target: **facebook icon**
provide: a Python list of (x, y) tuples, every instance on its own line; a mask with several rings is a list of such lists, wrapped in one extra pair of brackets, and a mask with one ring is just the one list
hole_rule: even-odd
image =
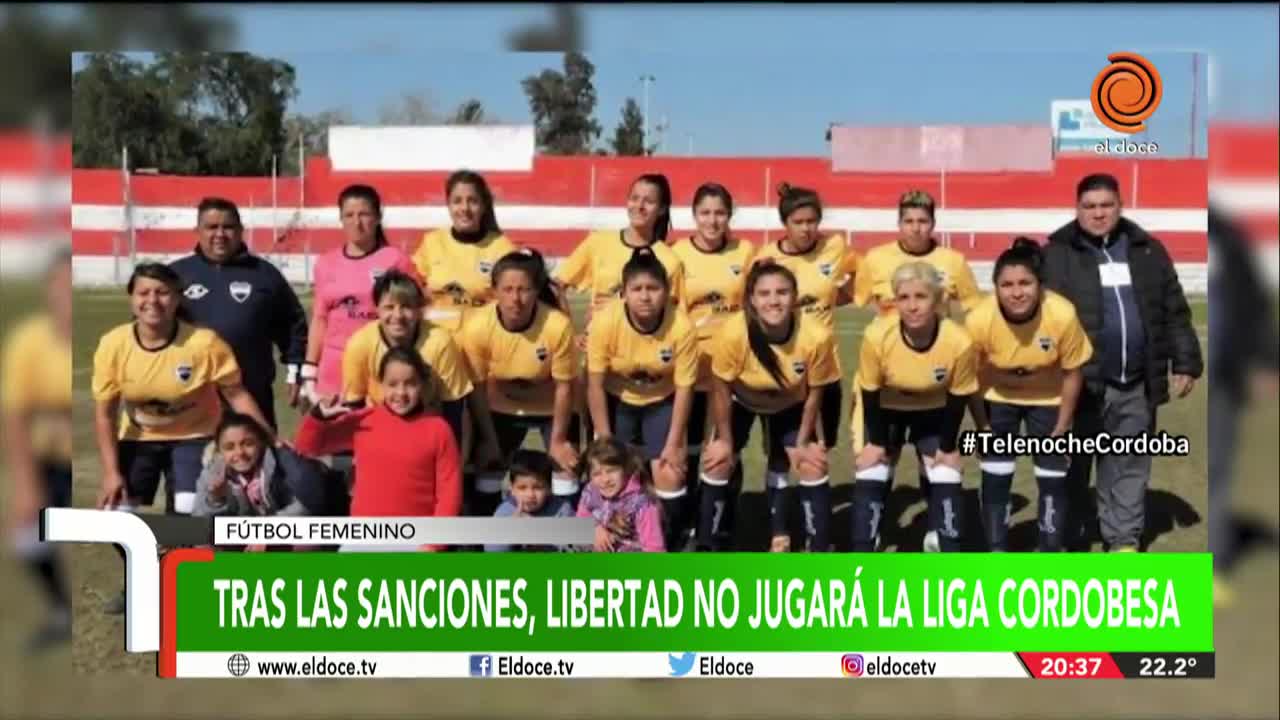
[(486, 677), (492, 674), (491, 655), (470, 655), (470, 675), (474, 677)]

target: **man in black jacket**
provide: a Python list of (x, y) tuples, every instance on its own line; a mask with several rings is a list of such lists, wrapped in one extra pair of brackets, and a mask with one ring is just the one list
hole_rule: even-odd
[[(1121, 214), (1120, 188), (1114, 176), (1088, 175), (1077, 186), (1077, 219), (1051, 234), (1044, 253), (1045, 285), (1072, 301), (1095, 351), (1084, 370), (1085, 386), (1077, 408), (1074, 431), (1078, 437), (1093, 436), (1105, 431), (1114, 437), (1154, 432), (1157, 407), (1170, 400), (1170, 386), (1179, 399), (1188, 395), (1203, 370), (1203, 362), (1189, 307), (1172, 262), (1163, 244)], [(1102, 539), (1112, 551), (1137, 552), (1144, 527), (1145, 497), (1151, 470), (1151, 456), (1075, 456), (1068, 476), (1069, 505), (1079, 542), (1086, 526), (1090, 466), (1097, 460), (1097, 512)]]
[(243, 227), (238, 209), (231, 201), (221, 198), (204, 198), (197, 208), (197, 246), (192, 254), (174, 262), (171, 266), (184, 280), (184, 302), (194, 321), (215, 330), (231, 347), (241, 370), (244, 384), (275, 430), (276, 424), (273, 385), (276, 375), (276, 364), (272, 354), (273, 345), (278, 349), (282, 360), (289, 368), (290, 403), (295, 403), (298, 390), (297, 369), (305, 358), (307, 338), (307, 316), (295, 292), (278, 268), (268, 261), (250, 253), (243, 241)]

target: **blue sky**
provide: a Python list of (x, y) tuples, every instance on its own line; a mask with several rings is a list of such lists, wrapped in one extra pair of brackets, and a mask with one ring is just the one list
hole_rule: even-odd
[[(824, 133), (828, 124), (970, 124), (1047, 121), (1052, 98), (1085, 98), (1109, 51), (1130, 50), (1146, 54), (1161, 72), (1165, 85), (1162, 107), (1149, 122), (1149, 137), (1169, 153), (1186, 154), (1190, 148), (1193, 50), (1212, 55), (1215, 68), (1210, 109), (1206, 63), (1201, 62), (1198, 147), (1203, 155), (1205, 117), (1273, 121), (1280, 115), (1280, 46), (1277, 5), (882, 6), (626, 5), (583, 7), (589, 59), (596, 65), (597, 117), (608, 136), (628, 95), (641, 99), (641, 74), (657, 77), (650, 91), (651, 118), (669, 121), (663, 152), (685, 154), (691, 137), (696, 154), (826, 155)], [(238, 21), (242, 48), (288, 60), (297, 67), (301, 92), (294, 109), (307, 113), (343, 106), (363, 120), (374, 120), (379, 105), (406, 92), (425, 93), (445, 109), (470, 96), (483, 100), (489, 113), (509, 122), (527, 122), (530, 114), (518, 81), (546, 67), (559, 67), (560, 56), (504, 52), (505, 32), (549, 17), (541, 5), (441, 5), (281, 6), (223, 6)]]

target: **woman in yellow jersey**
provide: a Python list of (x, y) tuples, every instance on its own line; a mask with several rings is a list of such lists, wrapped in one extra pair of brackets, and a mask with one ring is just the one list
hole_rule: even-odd
[(697, 537), (704, 549), (726, 549), (732, 536), (734, 508), (741, 486), (740, 455), (757, 417), (762, 419), (768, 457), (765, 484), (769, 504), (773, 551), (789, 551), (792, 534), (787, 527), (789, 474), (796, 474), (805, 521), (805, 545), (809, 551), (827, 551), (830, 547), (831, 492), (827, 464), (827, 451), (820, 432), (820, 406), (825, 387), (839, 380), (833, 334), (817, 320), (796, 308), (797, 280), (790, 270), (770, 261), (754, 263), (746, 279), (744, 312), (724, 322), (713, 341), (711, 408), (715, 435), (703, 451), (700, 502)]
[(665, 269), (652, 251), (638, 248), (622, 270), (622, 297), (599, 308), (592, 321), (588, 358), (588, 400), (596, 437), (616, 437), (638, 449), (651, 466), (657, 494), (663, 505), (665, 546), (670, 550), (679, 548), (687, 527), (686, 434), (694, 386), (697, 380), (698, 354), (692, 322), (671, 296)]
[(182, 283), (173, 269), (157, 263), (142, 263), (136, 267), (127, 284), (134, 320), (111, 329), (103, 335), (94, 354), (92, 392), (95, 403), (96, 438), (102, 465), (102, 485), (98, 500), (98, 508), (130, 509), (138, 504), (152, 504), (162, 475), (166, 478), (167, 511), (190, 515), (195, 503), (196, 481), (201, 473), (204, 450), (213, 437), (222, 413), (223, 399), (235, 411), (249, 416), (266, 428), (271, 427), (242, 383), (241, 373), (230, 347), (212, 330), (189, 323), (180, 305)]
[[(431, 383), (424, 391), (425, 404), (430, 409), (438, 409), (454, 432), (456, 444), (462, 446), (464, 405), (470, 396), (473, 414), (487, 417), (487, 405), (475, 394), (461, 354), (447, 331), (424, 319), (425, 297), (421, 288), (411, 276), (393, 269), (380, 276), (373, 286), (373, 297), (378, 319), (363, 326), (352, 335), (343, 354), (342, 401), (349, 405), (379, 405), (384, 391), (378, 380), (378, 372), (383, 356), (393, 347), (416, 348), (431, 371)], [(495, 438), (484, 438), (492, 443)]]
[(454, 334), (461, 326), (465, 315), (470, 309), (479, 307), (492, 300), (491, 269), (500, 258), (517, 249), (514, 243), (503, 234), (496, 218), (493, 195), (484, 177), (472, 171), (461, 170), (451, 174), (446, 181), (445, 188), (451, 226), (428, 232), (413, 255), (413, 261), (426, 283), (429, 294), (427, 319)]
[(495, 506), (502, 489), (503, 473), (529, 432), (537, 430), (555, 465), (550, 485), (555, 496), (570, 501), (577, 500), (578, 480), (572, 469), (577, 467), (578, 423), (573, 404), (578, 362), (571, 319), (559, 307), (542, 255), (526, 248), (500, 258), (491, 271), (495, 301), (480, 310), (470, 313), (455, 338), (469, 367), (473, 384), (486, 396), (492, 416), (481, 435), (495, 435), (501, 461), (498, 467), (481, 467), (476, 488)]
[[(939, 274), (943, 290), (943, 315), (953, 317), (953, 306), (958, 304), (966, 312), (982, 298), (972, 271), (963, 254), (940, 245), (933, 236), (936, 225), (936, 210), (934, 200), (929, 194), (919, 190), (911, 190), (901, 196), (898, 207), (899, 238), (894, 241), (877, 246), (868, 251), (860, 266), (854, 283), (853, 300), (860, 307), (874, 302), (879, 315), (896, 313), (896, 298), (891, 286), (892, 277), (897, 268), (908, 262), (922, 261), (932, 265)], [(926, 547), (933, 552), (937, 549), (937, 516), (931, 513), (929, 517), (929, 530), (926, 536)], [(921, 461), (919, 482), (922, 493), (929, 494), (929, 481)], [(856, 406), (856, 392), (852, 410), (854, 426), (862, 422)]]
[[(1030, 436), (1059, 436), (1071, 428), (1083, 380), (1081, 368), (1092, 356), (1092, 347), (1070, 301), (1042, 286), (1042, 253), (1036, 241), (1021, 236), (997, 258), (993, 275), (995, 294), (985, 298), (966, 316), (966, 326), (978, 352), (982, 393), (972, 405), (979, 427), (987, 427), (997, 435), (1018, 435), (1024, 422)], [(1037, 513), (1040, 551), (1062, 551), (1067, 509), (1066, 475), (1070, 460), (1068, 455), (1036, 455), (1033, 462), (1038, 491)], [(1017, 457), (988, 455), (981, 458), (983, 518), (989, 547), (994, 551), (1007, 551), (1010, 494)]]
[(621, 230), (592, 231), (567, 259), (556, 268), (555, 279), (561, 286), (591, 295), (590, 313), (610, 300), (618, 297), (622, 286), (622, 268), (631, 258), (636, 248), (651, 248), (665, 269), (675, 298), (682, 298), (683, 278), (682, 263), (666, 242), (671, 226), (672, 195), (666, 176), (659, 174), (643, 174), (633, 182), (627, 200), (628, 226)]
[(976, 350), (963, 326), (941, 315), (944, 299), (942, 281), (933, 265), (917, 261), (899, 266), (891, 280), (897, 313), (875, 317), (864, 332), (857, 375), (862, 422), (854, 425), (855, 478), (852, 539), (854, 552), (872, 552), (878, 544), (882, 517), (896, 462), (905, 443), (912, 442), (922, 459), (923, 470), (930, 479), (929, 510), (939, 518), (937, 530), (942, 551), (959, 551), (963, 530), (962, 463), (956, 448), (957, 435), (969, 398), (978, 391)]
[[(592, 314), (601, 306), (620, 296), (622, 268), (631, 258), (635, 248), (651, 248), (666, 270), (674, 298), (682, 298), (683, 278), (682, 264), (666, 243), (671, 227), (672, 193), (666, 175), (651, 173), (639, 176), (631, 185), (627, 199), (628, 226), (620, 230), (601, 230), (590, 232), (573, 253), (556, 267), (553, 279), (563, 300), (566, 289), (588, 294), (590, 301), (583, 325), (588, 328), (577, 341), (579, 349), (585, 351)], [(580, 378), (576, 391), (576, 405), (584, 418), (587, 438), (593, 437), (590, 414), (586, 406), (586, 378)]]
[[(823, 211), (821, 200), (816, 191), (783, 183), (779, 188), (779, 214), (785, 228), (785, 234), (777, 241), (763, 245), (756, 256), (757, 261), (767, 258), (787, 268), (795, 275), (798, 285), (796, 303), (798, 309), (835, 335), (834, 312), (836, 307), (850, 302), (853, 283), (859, 267), (859, 256), (847, 243), (843, 233), (823, 234), (820, 228)], [(836, 443), (842, 412), (842, 389), (840, 381), (825, 386), (821, 411), (822, 437), (828, 449)], [(842, 375), (837, 354), (837, 374)]]
[(950, 303), (957, 303), (966, 311), (972, 308), (982, 297), (971, 268), (962, 253), (940, 245), (933, 236), (936, 223), (936, 212), (933, 198), (923, 191), (911, 190), (901, 196), (898, 208), (899, 237), (895, 241), (876, 246), (867, 252), (861, 263), (853, 285), (853, 302), (860, 306), (874, 302), (879, 314), (893, 314), (896, 310), (896, 298), (891, 286), (893, 275), (899, 266), (909, 262), (922, 261), (932, 265), (939, 274), (944, 296), (944, 311), (950, 317)]
[(53, 546), (39, 541), (39, 515), (43, 507), (70, 507), (72, 503), (71, 427), (72, 417), (72, 257), (69, 248), (57, 252), (45, 276), (45, 309), (24, 320), (9, 335), (4, 343), (3, 386), (0, 402), (3, 406), (8, 475), (14, 487), (10, 499), (10, 525), (16, 553), (39, 580), (48, 600), (46, 620), (27, 643), (28, 652), (36, 652), (71, 640), (70, 598), (62, 561)]
[(741, 310), (746, 274), (756, 248), (749, 242), (731, 235), (729, 224), (733, 213), (733, 198), (725, 186), (706, 182), (695, 191), (692, 204), (696, 229), (694, 234), (674, 244), (672, 249), (684, 267), (685, 292), (679, 301), (693, 323), (699, 354), (699, 372), (689, 416), (688, 441), (688, 468), (695, 468), (707, 427), (709, 394), (711, 387), (711, 340), (725, 319)]

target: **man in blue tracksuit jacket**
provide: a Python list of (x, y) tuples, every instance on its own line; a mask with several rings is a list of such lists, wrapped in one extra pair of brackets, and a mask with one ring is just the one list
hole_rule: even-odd
[(230, 345), (241, 369), (244, 384), (275, 429), (273, 386), (276, 369), (271, 346), (277, 347), (288, 371), (291, 404), (295, 402), (298, 389), (297, 370), (305, 358), (307, 338), (307, 317), (297, 295), (277, 267), (268, 261), (250, 253), (243, 241), (243, 227), (236, 204), (221, 198), (205, 198), (197, 208), (198, 244), (193, 254), (172, 262), (171, 267), (183, 278), (184, 304), (195, 322), (212, 328)]

